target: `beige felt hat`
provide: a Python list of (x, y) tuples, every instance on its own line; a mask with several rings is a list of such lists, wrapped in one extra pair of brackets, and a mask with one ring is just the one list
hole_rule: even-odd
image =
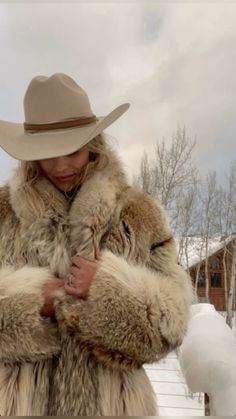
[(92, 112), (87, 94), (72, 78), (65, 74), (61, 73), (56, 73), (50, 77), (42, 76), (37, 76), (32, 79), (26, 91), (24, 98), (25, 123), (23, 124), (0, 120), (0, 146), (9, 154), (16, 159), (26, 161), (37, 160), (61, 156), (70, 154), (81, 148), (115, 121), (130, 107), (128, 103), (120, 105), (106, 116), (96, 117)]

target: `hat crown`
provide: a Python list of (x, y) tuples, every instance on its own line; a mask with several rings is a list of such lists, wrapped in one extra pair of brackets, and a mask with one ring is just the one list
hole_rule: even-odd
[(70, 76), (62, 73), (55, 73), (51, 77), (41, 76), (37, 76), (32, 79), (26, 91), (24, 98), (24, 104), (25, 122), (33, 124), (42, 124), (63, 121), (83, 117), (91, 117), (93, 114), (87, 94)]

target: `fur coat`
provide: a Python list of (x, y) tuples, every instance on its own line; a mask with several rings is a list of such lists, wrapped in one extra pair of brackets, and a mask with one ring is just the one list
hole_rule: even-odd
[[(182, 342), (186, 329), (189, 307), (192, 297), (192, 290), (188, 276), (177, 263), (175, 244), (163, 210), (150, 196), (129, 186), (118, 158), (111, 150), (110, 161), (106, 168), (96, 172), (85, 181), (71, 203), (42, 175), (31, 186), (25, 187), (25, 174), (19, 166), (10, 180), (0, 190), (0, 416), (74, 415), (85, 416), (147, 416), (156, 415), (155, 396), (142, 364), (158, 361)], [(87, 299), (77, 298), (59, 293), (55, 300), (56, 320), (40, 317), (40, 309), (43, 304), (41, 288), (51, 274), (64, 278), (69, 271), (72, 257), (77, 254), (94, 259), (94, 246), (99, 246), (103, 253)]]

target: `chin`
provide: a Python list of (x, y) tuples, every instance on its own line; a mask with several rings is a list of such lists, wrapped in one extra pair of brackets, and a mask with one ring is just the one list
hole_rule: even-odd
[(62, 191), (63, 192), (68, 192), (73, 189), (74, 185), (66, 186), (68, 185), (56, 185), (58, 189)]
[(71, 183), (73, 184), (68, 184), (64, 183), (64, 184), (59, 183), (55, 184), (56, 187), (63, 192), (68, 192), (73, 189), (76, 185), (76, 182)]
[(50, 178), (50, 180), (54, 185), (56, 188), (63, 192), (68, 192), (74, 188), (75, 187), (77, 183), (77, 179), (73, 179), (73, 180), (72, 184), (71, 181), (67, 182), (59, 182), (54, 179), (55, 178)]

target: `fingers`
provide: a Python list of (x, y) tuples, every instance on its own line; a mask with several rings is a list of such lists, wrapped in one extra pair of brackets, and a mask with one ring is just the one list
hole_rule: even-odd
[(82, 297), (87, 297), (90, 285), (95, 275), (96, 271), (98, 267), (97, 261), (101, 259), (101, 252), (99, 248), (95, 248), (95, 259), (92, 261), (85, 258), (81, 256), (77, 255), (72, 258), (72, 265), (69, 273), (67, 276), (67, 280), (64, 285), (64, 289), (66, 293), (73, 296)]
[(84, 291), (79, 289), (80, 288), (76, 288), (68, 285), (68, 283), (65, 283), (64, 285), (64, 289), (66, 293), (71, 295), (79, 297), (83, 297), (84, 295)]
[(93, 266), (87, 266), (85, 271), (83, 268), (79, 269), (75, 266), (72, 266), (68, 275), (67, 274), (67, 280), (68, 278), (68, 276), (72, 278), (66, 282), (72, 287), (86, 286), (86, 284), (90, 284), (92, 280), (96, 270)]
[(83, 257), (79, 255), (77, 255), (73, 257), (72, 260), (73, 265), (74, 265), (78, 268), (80, 268), (82, 265), (92, 263), (90, 260)]
[(87, 296), (91, 281), (91, 277), (89, 275), (85, 275), (85, 273), (81, 270), (74, 266), (75, 267), (71, 267), (70, 271), (66, 278), (67, 280), (64, 284), (64, 291), (68, 294), (79, 297), (83, 297)]
[(77, 267), (77, 266), (73, 266), (70, 268), (70, 272), (76, 279), (79, 274), (80, 268)]
[(75, 281), (73, 282), (65, 282), (64, 287), (64, 291), (68, 294), (78, 297), (87, 297), (89, 289), (90, 284), (88, 283), (82, 283), (84, 282), (79, 283)]
[(73, 257), (72, 260), (72, 264), (76, 266), (78, 267), (76, 268), (79, 268), (83, 258), (81, 256), (77, 255)]

